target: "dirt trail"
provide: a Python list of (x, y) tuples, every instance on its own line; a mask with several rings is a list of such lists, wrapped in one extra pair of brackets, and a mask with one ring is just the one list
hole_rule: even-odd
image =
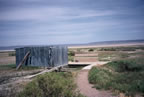
[[(76, 82), (79, 90), (81, 94), (85, 95), (83, 96), (92, 97), (119, 97), (117, 96), (113, 96), (111, 95), (113, 94), (108, 91), (100, 91), (94, 88), (91, 88), (94, 86), (91, 84), (89, 84), (88, 79), (88, 72), (90, 69), (88, 66), (87, 70), (85, 66), (78, 74), (77, 77)], [(92, 64), (91, 68), (93, 66)]]

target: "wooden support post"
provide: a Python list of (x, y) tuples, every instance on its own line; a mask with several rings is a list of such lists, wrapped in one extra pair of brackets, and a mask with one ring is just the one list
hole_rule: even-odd
[(28, 51), (21, 62), (19, 64), (16, 68), (16, 70), (18, 70), (26, 60), (30, 54), (30, 51)]

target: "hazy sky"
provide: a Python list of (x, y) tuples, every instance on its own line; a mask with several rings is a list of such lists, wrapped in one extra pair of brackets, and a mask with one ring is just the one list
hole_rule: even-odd
[(79, 43), (84, 43), (100, 41), (115, 40), (143, 39), (144, 39), (144, 0), (0, 0), (0, 46), (15, 45), (37, 45), (56, 44)]

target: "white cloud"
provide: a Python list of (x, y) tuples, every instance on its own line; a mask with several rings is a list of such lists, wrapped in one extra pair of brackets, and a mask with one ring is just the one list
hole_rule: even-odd
[(64, 8), (58, 7), (41, 7), (37, 8), (20, 8), (18, 9), (5, 11), (1, 12), (0, 19), (1, 20), (31, 20), (40, 21), (44, 21), (61, 20), (59, 21), (63, 20), (72, 19), (83, 18), (99, 16), (106, 16), (116, 14), (116, 12), (110, 11), (109, 10), (103, 11), (95, 10), (97, 11), (93, 10), (90, 10), (74, 8), (62, 7)]

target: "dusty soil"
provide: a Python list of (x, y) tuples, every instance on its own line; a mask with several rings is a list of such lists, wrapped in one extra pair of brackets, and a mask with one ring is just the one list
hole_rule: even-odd
[(7, 52), (0, 52), (0, 65), (13, 64), (15, 64), (15, 59), (16, 61), (15, 56), (10, 56), (8, 55), (12, 52), (5, 51)]
[(77, 60), (79, 62), (95, 62), (99, 59), (96, 57), (74, 57), (75, 62)]
[(12, 70), (4, 71), (0, 72), (0, 97), (15, 97), (17, 93), (17, 92), (21, 91), (26, 84), (33, 79), (24, 78), (26, 77), (24, 76), (27, 76), (35, 74), (40, 72), (44, 69), (38, 69), (36, 70), (31, 70), (23, 71), (25, 70), (21, 71)]
[(77, 78), (77, 80), (76, 80), (78, 88), (81, 94), (85, 95), (83, 96), (92, 97), (119, 97), (117, 96), (112, 96), (112, 93), (108, 91), (101, 91), (94, 89), (96, 88), (91, 88), (94, 86), (91, 84), (89, 84), (88, 79), (88, 70), (81, 70), (78, 75)]
[(94, 52), (90, 53), (92, 52), (86, 52), (88, 51), (84, 50), (80, 52), (76, 52), (75, 56), (74, 57), (74, 61), (83, 62), (96, 62), (98, 59), (98, 53)]
[(95, 52), (91, 53), (87, 53), (75, 54), (75, 56), (80, 57), (97, 57), (98, 55), (98, 53), (93, 53)]
[(15, 57), (2, 57), (4, 58), (0, 58), (0, 64), (15, 64)]

